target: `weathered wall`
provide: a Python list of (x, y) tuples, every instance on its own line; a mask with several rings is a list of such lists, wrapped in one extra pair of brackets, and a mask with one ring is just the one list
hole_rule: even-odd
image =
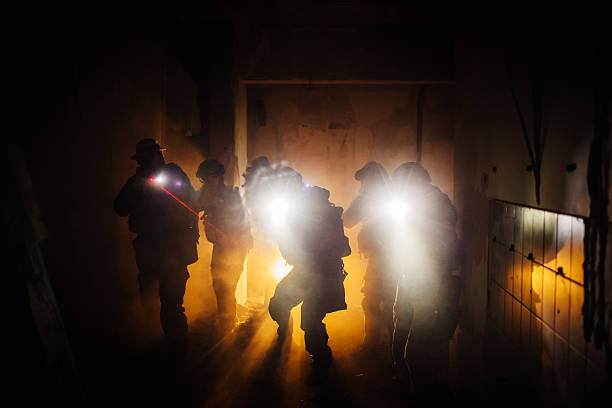
[[(502, 20), (497, 12), (463, 19), (458, 28), (455, 46), (455, 60), (457, 80), (456, 97), (454, 192), (460, 215), (459, 230), (465, 243), (463, 271), (465, 303), (457, 344), (461, 366), (481, 375), (485, 372), (484, 362), (481, 358), (487, 325), (487, 292), (488, 238), (487, 233), (489, 200), (497, 199), (533, 207), (588, 217), (590, 200), (586, 184), (589, 150), (593, 135), (593, 91), (595, 84), (595, 65), (594, 32), (565, 30), (561, 18), (556, 25), (543, 17), (509, 14)], [(512, 73), (516, 94), (532, 144), (534, 134), (533, 55), (538, 57), (542, 78), (542, 136), (543, 140), (541, 202), (536, 201), (534, 173), (526, 169), (531, 162), (511, 90), (508, 72)], [(475, 382), (463, 385), (478, 392), (484, 390), (486, 380), (483, 375), (480, 384)], [(577, 15), (573, 26), (588, 27), (586, 17)], [(565, 166), (574, 164), (575, 170), (568, 171)]]
[(402, 2), (318, 2), (285, 1), (263, 7), (257, 3), (245, 5), (238, 10), (228, 2), (216, 12), (234, 22), (236, 43), (235, 48), (236, 74), (241, 79), (388, 79), (392, 80), (405, 79), (421, 80), (426, 79), (449, 79), (452, 73), (451, 37), (453, 12), (434, 4), (421, 5)]
[[(30, 161), (35, 190), (40, 201), (42, 220), (48, 228), (48, 240), (42, 244), (47, 264), (69, 334), (76, 345), (82, 347), (89, 342), (127, 343), (143, 335), (144, 316), (138, 302), (137, 273), (131, 242), (134, 236), (128, 230), (126, 220), (113, 213), (113, 200), (123, 184), (134, 172), (137, 163), (131, 159), (137, 140), (151, 136), (168, 148), (166, 160), (178, 162), (199, 189), (194, 173), (203, 157), (186, 132), (198, 133), (200, 128), (193, 81), (183, 72), (180, 64), (168, 49), (162, 24), (151, 18), (113, 18), (111, 26), (101, 19), (88, 19), (86, 14), (67, 17), (62, 31), (54, 31), (45, 44), (40, 62), (44, 68), (37, 96), (45, 99), (41, 104), (39, 133), (30, 136), (33, 140)], [(200, 253), (202, 260), (189, 268), (193, 277), (188, 284), (186, 302), (189, 318), (211, 309), (214, 302), (206, 300), (212, 293), (206, 267), (209, 260), (209, 246), (201, 238)]]

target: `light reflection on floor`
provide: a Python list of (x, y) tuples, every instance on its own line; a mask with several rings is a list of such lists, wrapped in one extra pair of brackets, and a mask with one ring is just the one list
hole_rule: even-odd
[[(367, 380), (379, 383), (384, 379), (390, 384), (390, 372), (384, 373), (385, 365), (367, 370), (361, 367), (355, 353), (361, 345), (362, 315), (360, 310), (342, 311), (328, 315), (325, 320), (330, 338), (329, 343), (334, 352), (334, 363), (330, 371), (330, 380), (325, 384), (323, 395), (321, 386), (309, 385), (310, 359), (304, 349), (303, 333), (300, 328), (300, 305), (292, 311), (293, 333), (290, 340), (279, 346), (276, 333), (276, 326), (265, 310), (256, 311), (232, 333), (220, 339), (206, 351), (202, 341), (206, 335), (200, 331), (206, 329), (205, 325), (192, 324), (191, 345), (184, 370), (191, 376), (188, 381), (192, 389), (194, 406), (209, 407), (250, 406), (264, 404), (271, 406), (319, 406), (321, 397), (326, 401), (340, 403), (352, 400), (351, 406), (359, 406), (359, 395), (364, 393), (363, 382)], [(202, 387), (202, 392), (198, 399), (197, 387)]]

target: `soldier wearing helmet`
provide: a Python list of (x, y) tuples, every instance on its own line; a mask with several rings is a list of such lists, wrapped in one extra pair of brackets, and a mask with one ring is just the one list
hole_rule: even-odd
[(130, 177), (117, 196), (114, 202), (114, 209), (119, 216), (127, 216), (130, 231), (138, 235), (132, 242), (139, 271), (138, 278), (141, 299), (148, 317), (153, 316), (160, 301), (161, 305), (160, 316), (161, 324), (167, 340), (173, 345), (179, 346), (185, 343), (187, 330), (187, 322), (183, 305), (186, 281), (190, 277), (186, 266), (197, 261), (197, 242), (198, 238), (197, 217), (168, 194), (169, 192), (191, 207), (194, 203), (195, 192), (188, 178), (178, 165), (171, 163), (166, 164), (163, 154), (164, 148), (160, 147), (156, 140), (147, 137), (136, 144), (136, 152), (132, 157), (138, 164), (135, 175)]
[(387, 255), (385, 251), (384, 229), (379, 219), (383, 210), (383, 202), (386, 196), (389, 185), (389, 177), (385, 169), (380, 163), (371, 161), (355, 172), (354, 178), (361, 183), (360, 192), (343, 215), (344, 227), (351, 228), (362, 222), (362, 227), (358, 237), (358, 247), (360, 251), (367, 259), (367, 265), (362, 288), (363, 297), (362, 304), (364, 315), (365, 336), (363, 349), (366, 354), (371, 355), (375, 353), (378, 346), (383, 345), (387, 354), (391, 343), (393, 324), (393, 317), (392, 313), (395, 296), (396, 283), (387, 266)]
[(247, 167), (246, 171), (243, 175), (245, 179), (245, 186), (255, 181), (256, 177), (271, 167), (270, 162), (266, 156), (261, 156), (254, 159), (249, 167)]
[(219, 329), (223, 332), (227, 332), (234, 327), (236, 316), (236, 304), (235, 293), (237, 284), (243, 269), (244, 262), (248, 251), (252, 246), (252, 240), (246, 207), (238, 189), (224, 184), (224, 166), (216, 160), (208, 159), (201, 163), (196, 173), (203, 185), (199, 192), (198, 210), (205, 212), (200, 219), (204, 222), (205, 232), (207, 240), (213, 244), (213, 250), (210, 268), (213, 286), (217, 301)]
[(392, 180), (395, 193), (404, 201), (406, 213), (394, 224), (394, 231), (388, 232), (393, 263), (391, 268), (398, 279), (394, 311), (394, 331), (392, 349), (394, 368), (399, 376), (405, 375), (418, 392), (444, 378), (448, 362), (448, 346), (456, 327), (458, 319), (460, 285), (459, 278), (451, 274), (457, 267), (456, 249), (458, 241), (455, 230), (457, 215), (449, 197), (432, 184), (430, 175), (419, 163), (409, 162), (401, 165), (394, 171)]
[(330, 192), (322, 188), (303, 185), (301, 174), (288, 167), (271, 167), (267, 169), (265, 176), (260, 177), (259, 183), (249, 201), (254, 217), (263, 230), (276, 242), (283, 257), (293, 268), (277, 285), (269, 304), (269, 314), (278, 325), (280, 345), (290, 332), (290, 311), (301, 303), (301, 327), (304, 332), (305, 349), (312, 356), (313, 380), (323, 380), (332, 361), (332, 352), (328, 344), (328, 335), (323, 320), (327, 313), (346, 309), (343, 281), (346, 275), (342, 258), (350, 254), (350, 247), (344, 234), (341, 215), (343, 210), (329, 202)]

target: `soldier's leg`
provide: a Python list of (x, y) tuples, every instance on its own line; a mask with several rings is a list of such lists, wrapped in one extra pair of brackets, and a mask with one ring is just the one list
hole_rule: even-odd
[(419, 310), (415, 311), (415, 319), (410, 340), (407, 345), (406, 352), (406, 360), (409, 365), (413, 375), (414, 387), (415, 391), (420, 392), (426, 392), (439, 384), (440, 376), (444, 368), (448, 366), (448, 361), (444, 362), (447, 357), (447, 341), (442, 342), (432, 336), (433, 332), (432, 322), (436, 319), (430, 316), (424, 319)]
[(313, 357), (313, 364), (325, 367), (331, 363), (332, 357), (332, 353), (328, 343), (328, 336), (325, 325), (323, 322), (326, 313), (320, 311), (319, 302), (308, 299), (302, 304), (301, 319), (301, 328), (304, 332), (305, 348)]
[[(145, 315), (146, 320), (151, 324), (158, 319), (159, 301), (158, 291), (159, 275), (152, 271), (140, 270), (138, 276), (139, 291), (140, 299)], [(157, 326), (160, 323), (156, 322)]]
[(235, 295), (238, 282), (243, 268), (243, 264), (238, 264), (234, 263), (229, 265), (228, 266), (228, 288), (230, 292), (227, 297), (226, 303), (225, 303), (223, 316), (225, 317), (227, 321), (231, 321), (232, 326), (235, 322), (236, 316), (236, 306), (237, 304)]
[(397, 363), (404, 361), (406, 348), (408, 342), (411, 334), (412, 329), (410, 324), (413, 311), (409, 306), (404, 308), (398, 308), (394, 307), (394, 325), (392, 343), (392, 353), (393, 361)]
[(406, 353), (407, 357), (415, 374), (415, 386), (419, 389), (426, 389), (430, 387), (436, 387), (444, 382), (448, 368), (449, 342), (455, 327), (455, 316), (451, 315), (448, 306), (454, 302), (450, 286), (452, 281), (445, 277), (436, 284), (436, 282), (427, 288), (427, 298), (419, 301), (420, 308), (415, 311), (414, 322), (414, 341), (410, 342)]
[[(235, 301), (234, 294), (231, 290), (231, 280), (229, 276), (228, 259), (228, 248), (220, 244), (214, 244), (212, 253), (210, 269), (213, 289), (216, 297), (217, 305), (217, 312), (219, 327), (223, 333), (230, 328), (228, 316), (232, 308), (232, 301)], [(233, 326), (233, 315), (231, 325)]]
[(173, 341), (182, 342), (186, 340), (186, 335), (188, 327), (183, 305), (186, 283), (189, 276), (186, 266), (169, 269), (160, 276), (159, 287), (159, 293), (161, 304), (160, 317), (163, 330), (168, 340)]
[(383, 290), (381, 294), (381, 311), (380, 315), (381, 323), (381, 334), (384, 339), (384, 343), (387, 348), (386, 350), (389, 356), (391, 355), (390, 351), (393, 345), (393, 335), (395, 323), (394, 320), (394, 307), (396, 299), (397, 289), (398, 282), (390, 277), (385, 277), (384, 282)]
[(381, 327), (382, 335), (384, 339), (384, 343), (387, 348), (387, 354), (391, 350), (393, 343), (394, 321), (393, 312), (394, 302), (394, 298), (390, 299), (386, 297), (381, 301)]
[(414, 308), (410, 301), (410, 297), (407, 292), (406, 282), (403, 279), (398, 282), (395, 300), (393, 308), (393, 331), (391, 351), (394, 371), (395, 375), (407, 382), (411, 391), (413, 390), (413, 382), (411, 370), (406, 360), (406, 351), (411, 334), (414, 321)]
[(365, 291), (362, 303), (362, 307), (364, 314), (364, 327), (365, 331), (364, 344), (365, 348), (373, 351), (377, 344), (378, 344), (380, 332), (380, 307), (381, 301), (380, 297), (373, 293)]
[(218, 317), (220, 320), (222, 316), (227, 314), (227, 303), (231, 291), (229, 281), (227, 275), (227, 269), (224, 264), (220, 263), (211, 264), (211, 273), (213, 290), (216, 297)]
[[(373, 351), (379, 343), (387, 327), (383, 307), (386, 280), (384, 275), (383, 262), (376, 256), (369, 256), (368, 258), (362, 291), (364, 295), (362, 302), (362, 307), (364, 314), (364, 327), (365, 331), (364, 344), (366, 350)], [(395, 291), (393, 291), (393, 298), (395, 295)]]
[(442, 335), (450, 340), (453, 336), (459, 320), (461, 288), (461, 282), (459, 277), (455, 276), (450, 276), (443, 281), (442, 290), (442, 295), (440, 299), (439, 306), (440, 319), (442, 324)]
[(156, 246), (154, 241), (148, 240), (138, 236), (132, 243), (135, 253), (135, 258), (138, 269), (138, 279), (140, 298), (148, 323), (158, 325), (159, 298), (158, 293), (159, 276), (162, 269), (156, 261)]
[(278, 332), (279, 336), (285, 336), (289, 328), (291, 309), (299, 304), (303, 298), (303, 292), (300, 284), (298, 275), (292, 271), (280, 281), (276, 287), (274, 294), (270, 300), (269, 307), (269, 313), (272, 319), (279, 325)]
[(216, 264), (215, 267), (211, 267), (211, 271), (213, 283), (213, 287), (217, 300), (219, 318), (219, 322), (222, 330), (224, 331), (234, 326), (236, 314), (236, 304), (235, 293), (237, 284), (243, 267), (224, 263), (222, 264)]

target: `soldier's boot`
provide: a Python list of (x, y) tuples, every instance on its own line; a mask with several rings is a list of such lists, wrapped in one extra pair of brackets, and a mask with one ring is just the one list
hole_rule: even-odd
[(187, 337), (188, 327), (187, 320), (184, 307), (182, 305), (182, 298), (178, 299), (165, 297), (162, 299), (160, 311), (160, 320), (165, 336), (165, 344), (168, 351), (177, 357), (181, 357), (185, 355), (188, 345), (188, 341)]
[(400, 389), (405, 390), (412, 394), (414, 391), (414, 384), (412, 372), (408, 364), (404, 361), (393, 361), (392, 366), (392, 381), (400, 387)]
[(160, 304), (159, 291), (156, 280), (147, 274), (140, 273), (138, 277), (139, 281), (140, 301), (144, 316), (142, 322), (145, 326), (145, 328), (148, 332), (155, 333), (159, 332), (160, 326)]
[(312, 367), (320, 369), (327, 369), (332, 364), (333, 358), (332, 352), (330, 347), (326, 345), (322, 350), (312, 355)]
[(380, 301), (378, 297), (370, 295), (365, 295), (362, 301), (362, 309), (364, 313), (364, 329), (365, 333), (364, 340), (360, 353), (367, 357), (372, 357), (375, 353), (377, 344), (378, 344), (381, 329), (380, 316)]
[(312, 355), (312, 375), (311, 380), (315, 383), (324, 382), (327, 378), (329, 368), (332, 362), (332, 353), (331, 349), (328, 345), (328, 337), (325, 325), (322, 321), (324, 314), (311, 314), (302, 310), (302, 329), (304, 330), (305, 338), (304, 336), (306, 350)]
[(311, 368), (311, 373), (308, 379), (308, 383), (315, 385), (321, 384), (326, 382), (328, 378), (329, 370), (333, 360), (332, 353), (331, 349), (326, 345), (324, 348), (316, 353), (311, 355), (312, 359)]

